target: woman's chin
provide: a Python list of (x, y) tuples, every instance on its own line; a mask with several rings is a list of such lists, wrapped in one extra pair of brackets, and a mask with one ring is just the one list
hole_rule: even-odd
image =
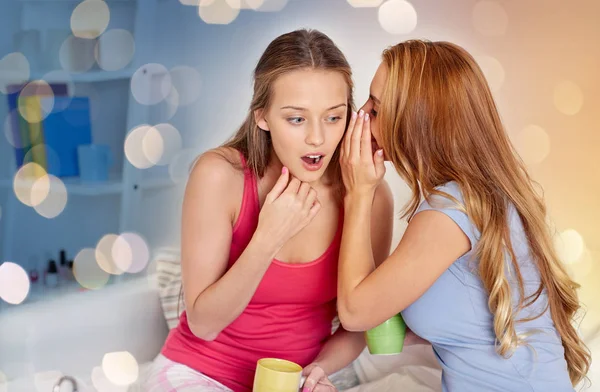
[(298, 167), (290, 168), (290, 171), (292, 175), (302, 182), (310, 183), (314, 183), (320, 180), (324, 175), (327, 169), (327, 165), (323, 164), (320, 168), (311, 167), (307, 167), (307, 165), (299, 165)]

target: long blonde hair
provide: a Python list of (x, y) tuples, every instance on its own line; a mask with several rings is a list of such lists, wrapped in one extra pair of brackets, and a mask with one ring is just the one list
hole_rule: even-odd
[[(515, 325), (532, 319), (515, 320), (515, 313), (535, 302), (543, 292), (547, 293), (549, 309), (556, 328), (561, 337), (571, 382), (575, 385), (584, 378), (590, 366), (591, 356), (572, 323), (580, 306), (576, 290), (580, 287), (569, 276), (556, 254), (546, 218), (546, 209), (543, 199), (534, 191), (533, 182), (507, 136), (485, 77), (475, 61), (464, 49), (451, 43), (410, 40), (386, 49), (382, 58), (389, 75), (381, 98), (381, 108), (378, 115), (382, 146), (398, 172), (412, 189), (412, 197), (404, 211), (404, 217), (412, 217), (423, 196), (438, 195), (447, 196), (434, 188), (452, 180), (459, 185), (464, 197), (464, 209), (481, 234), (475, 253), (479, 260), (479, 274), (489, 295), (488, 307), (493, 315), (498, 354), (508, 357), (524, 340), (516, 334)], [(523, 280), (511, 242), (508, 220), (508, 207), (512, 204), (520, 216), (532, 255), (540, 274), (540, 286), (534, 294), (525, 298)], [(505, 255), (508, 251), (515, 272), (520, 296), (517, 310), (513, 309), (511, 288), (505, 270)]]

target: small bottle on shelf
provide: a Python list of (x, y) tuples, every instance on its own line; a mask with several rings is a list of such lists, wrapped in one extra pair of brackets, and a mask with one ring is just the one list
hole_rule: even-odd
[(71, 280), (72, 276), (69, 269), (68, 265), (68, 261), (66, 255), (66, 251), (62, 248), (59, 253), (59, 274), (62, 279), (66, 281), (67, 281)]
[(48, 267), (45, 274), (45, 285), (49, 287), (57, 287), (59, 282), (59, 275), (57, 265), (55, 260), (49, 260)]

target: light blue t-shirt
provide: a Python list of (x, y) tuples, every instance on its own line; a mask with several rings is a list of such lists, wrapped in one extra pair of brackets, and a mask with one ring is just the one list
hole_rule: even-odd
[[(437, 210), (450, 217), (468, 237), (471, 243), (471, 250), (453, 263), (419, 299), (401, 313), (407, 324), (417, 335), (431, 342), (435, 353), (442, 367), (442, 387), (444, 392), (555, 392), (574, 391), (569, 378), (562, 344), (548, 310), (537, 320), (516, 324), (517, 334), (535, 332), (526, 339), (530, 346), (519, 346), (511, 357), (504, 358), (495, 352), (495, 336), (493, 328), (493, 316), (487, 307), (488, 296), (478, 275), (478, 259), (473, 256), (480, 234), (466, 214), (457, 208), (450, 199), (433, 195), (429, 201), (423, 201), (417, 211)], [(523, 278), (526, 296), (536, 291), (540, 280), (538, 271), (533, 263), (521, 221), (515, 209), (511, 206), (508, 215), (512, 243)], [(534, 304), (516, 315), (517, 319), (540, 314), (547, 304), (547, 296), (545, 291)], [(437, 189), (451, 195), (463, 204), (463, 199), (459, 186), (452, 181)], [(513, 288), (514, 304), (519, 300), (516, 278), (511, 278), (511, 261), (507, 257), (505, 270)]]

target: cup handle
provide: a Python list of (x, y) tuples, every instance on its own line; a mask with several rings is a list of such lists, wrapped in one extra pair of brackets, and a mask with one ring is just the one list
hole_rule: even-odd
[(303, 387), (307, 377), (306, 376), (302, 376), (300, 379), (299, 388), (299, 390), (302, 390)]

